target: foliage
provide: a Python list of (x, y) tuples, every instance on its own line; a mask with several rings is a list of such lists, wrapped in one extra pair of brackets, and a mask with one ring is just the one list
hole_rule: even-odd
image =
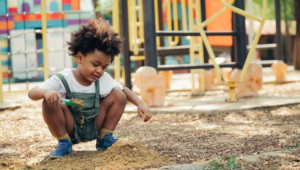
[(208, 170), (237, 170), (242, 168), (238, 165), (237, 164), (236, 160), (236, 156), (230, 156), (223, 160), (221, 157), (217, 158), (220, 160), (216, 161), (211, 161), (209, 162), (209, 166), (205, 169)]
[[(284, 20), (284, 14), (285, 16), (283, 9), (283, 3), (285, 3), (287, 8), (287, 17), (289, 21), (293, 20), (295, 19), (294, 4), (294, 0), (281, 0), (281, 20)], [(267, 3), (267, 19), (270, 20), (275, 20), (275, 0), (268, 0)], [(255, 15), (261, 15), (262, 9), (262, 0), (253, 0), (253, 11)]]

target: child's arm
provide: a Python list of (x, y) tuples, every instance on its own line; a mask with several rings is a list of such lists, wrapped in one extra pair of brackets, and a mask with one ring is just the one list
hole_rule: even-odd
[(126, 87), (122, 87), (124, 88), (123, 90), (127, 98), (127, 100), (134, 104), (138, 109), (138, 113), (142, 119), (146, 122), (152, 117), (151, 111), (150, 110), (138, 96), (128, 88)]
[(61, 104), (62, 102), (62, 98), (60, 93), (56, 91), (49, 90), (40, 88), (39, 87), (35, 87), (29, 91), (28, 96), (30, 99), (35, 100), (46, 99), (47, 102), (52, 105), (56, 105), (58, 104), (57, 100), (58, 98)]

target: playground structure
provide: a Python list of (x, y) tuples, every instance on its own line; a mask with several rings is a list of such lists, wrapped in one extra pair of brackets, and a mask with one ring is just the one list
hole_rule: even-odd
[[(157, 23), (155, 14), (161, 14), (161, 12), (156, 12), (156, 4), (151, 1), (143, 1), (144, 30), (147, 34), (136, 42), (144, 41), (144, 53), (140, 52), (139, 54), (144, 54), (145, 58), (145, 65), (154, 67), (159, 71), (171, 70), (196, 69), (201, 69), (200, 74), (202, 91), (204, 91), (205, 85), (204, 79), (205, 75), (203, 69), (214, 68), (216, 69), (218, 78), (224, 84), (223, 78), (222, 80), (220, 67), (229, 67), (242, 69), (239, 80), (240, 81), (226, 82), (230, 89), (229, 101), (236, 101), (234, 93), (235, 83), (243, 82), (245, 76), (248, 70), (249, 65), (259, 39), (266, 17), (267, 3), (263, 0), (263, 10), (262, 19), (244, 11), (244, 1), (229, 1), (220, 0), (219, 2), (224, 6), (221, 10), (216, 12), (214, 15), (207, 19), (202, 19), (203, 17), (204, 10), (195, 10), (196, 14), (196, 17), (191, 19), (194, 9), (200, 6), (200, 9), (204, 9), (205, 1), (188, 1), (189, 7), (188, 6), (189, 16), (189, 31), (186, 31), (187, 26), (184, 26), (186, 20), (185, 15), (182, 15), (183, 27), (183, 31), (178, 31), (176, 12), (177, 7), (176, 4), (177, 1), (173, 1), (173, 17), (174, 21), (173, 26), (174, 30), (162, 31), (156, 31), (158, 26), (153, 23)], [(157, 48), (157, 36), (169, 36), (169, 42), (168, 46), (175, 46), (178, 42), (178, 37), (175, 37), (173, 42), (170, 36), (200, 36), (197, 43), (198, 49), (194, 46), (195, 39), (191, 38), (189, 47), (190, 61), (191, 65), (157, 65), (157, 58), (152, 56), (161, 56), (163, 52), (168, 53), (165, 51), (176, 53), (174, 48)], [(232, 62), (218, 65), (216, 62), (215, 55), (207, 36), (229, 36), (235, 36), (233, 43), (233, 53)], [(234, 12), (233, 17), (233, 26), (234, 30), (224, 32), (208, 31), (204, 29), (207, 25), (228, 9)], [(259, 22), (260, 26), (247, 55), (245, 31), (245, 20), (244, 16)], [(129, 60), (125, 59), (127, 58), (126, 53), (130, 56), (131, 52), (125, 50), (123, 51), (125, 68), (127, 73), (126, 78), (126, 86), (131, 87)], [(203, 54), (205, 51), (202, 46), (203, 46), (202, 41), (203, 42), (207, 50), (209, 56), (213, 64), (205, 64)], [(199, 66), (194, 64), (194, 54), (195, 50), (199, 53), (198, 57), (200, 62)], [(123, 35), (127, 35), (126, 31), (126, 17), (122, 18), (123, 24)], [(267, 61), (259, 63), (264, 66), (271, 66), (275, 61)], [(127, 11), (125, 2), (123, 5), (122, 11)], [(137, 55), (137, 50), (134, 48), (133, 55)], [(181, 1), (181, 5), (184, 6), (186, 1)], [(276, 9), (278, 9), (279, 4), (277, 0), (276, 5)], [(185, 13), (185, 7), (182, 8), (182, 13)], [(259, 48), (267, 48), (272, 47), (267, 45), (264, 47)], [(280, 52), (277, 56), (278, 60), (281, 56)], [(275, 17), (278, 19), (278, 10)], [(280, 42), (277, 48), (281, 47)], [(127, 48), (126, 43), (130, 42), (125, 42), (124, 44)], [(234, 3), (235, 7), (231, 5)], [(194, 91), (194, 85), (192, 89)], [(129, 23), (131, 22), (129, 18)]]
[[(226, 9), (238, 10), (229, 5), (235, 1), (230, 1), (229, 4), (225, 1), (220, 1), (224, 7), (220, 13), (214, 14), (218, 11), (205, 11), (209, 3), (206, 1), (188, 1), (184, 0), (178, 1), (160, 1), (124, 0), (122, 1), (114, 0), (112, 9), (113, 17), (113, 25), (117, 33), (121, 25), (121, 30), (122, 36), (126, 38), (123, 45), (123, 57), (124, 71), (122, 71), (126, 86), (131, 87), (131, 61), (145, 60), (145, 65), (151, 66), (160, 71), (181, 70), (186, 69), (190, 69), (193, 76), (195, 72), (192, 69), (200, 69), (201, 87), (201, 92), (205, 90), (204, 69), (215, 68), (218, 72), (219, 79), (221, 80), (220, 67), (231, 67), (244, 68), (242, 76), (245, 74), (246, 67), (243, 67), (246, 60), (246, 46), (245, 21), (243, 17), (235, 14), (231, 15), (231, 11)], [(68, 30), (60, 30), (60, 32), (71, 32), (79, 28), (79, 24), (87, 23), (87, 19), (93, 17), (93, 11), (73, 11), (80, 9), (79, 1), (63, 1), (55, 6), (49, 1), (39, 1), (43, 5), (38, 6), (38, 2), (28, 5), (36, 10), (32, 12), (40, 12), (40, 14), (29, 15), (27, 4), (16, 9), (16, 7), (10, 9), (10, 4), (4, 4), (2, 0), (1, 3), (8, 7), (8, 11), (5, 11), (3, 16), (6, 20), (7, 25), (2, 44), (7, 44), (1, 54), (2, 62), (7, 58), (7, 64), (2, 68), (4, 77), (8, 78), (8, 83), (10, 83), (11, 74), (13, 70), (9, 69), (11, 60), (10, 35), (5, 38), (5, 34), (9, 35), (9, 29), (21, 29), (35, 28), (34, 33), (38, 34), (42, 33), (42, 37), (43, 45), (47, 45), (47, 32), (59, 32), (58, 30), (49, 30), (50, 27), (61, 27)], [(208, 57), (214, 58), (211, 45), (222, 42), (226, 44), (222, 45), (232, 49), (232, 63), (225, 63), (218, 65), (213, 58), (213, 64), (208, 64)], [(42, 59), (36, 70), (43, 71), (45, 80), (49, 77), (49, 70), (55, 72), (59, 71), (59, 69), (47, 68), (49, 56), (47, 56), (53, 49), (42, 48), (34, 51), (38, 53), (40, 58)], [(230, 14), (229, 20), (233, 19), (233, 25), (228, 24), (221, 33), (214, 30), (214, 27), (207, 24), (217, 18), (223, 12)], [(189, 56), (189, 61), (191, 65), (165, 65), (165, 55), (184, 54)], [(119, 81), (121, 69), (119, 57), (116, 57), (114, 68), (114, 78)], [(22, 16), (23, 28), (17, 21), (11, 22), (11, 16)], [(236, 1), (235, 6), (244, 10), (244, 2)], [(160, 64), (162, 65), (157, 66), (157, 58), (154, 56), (161, 56)], [(261, 63), (264, 66), (270, 66), (274, 61)], [(178, 23), (179, 16), (178, 11), (181, 11), (181, 19), (183, 24)], [(183, 42), (190, 45), (177, 46), (179, 41)], [(76, 15), (78, 16), (76, 23), (71, 20)], [(34, 20), (34, 18), (39, 21), (31, 24), (30, 19)], [(23, 54), (28, 55), (29, 51), (25, 49)], [(119, 26), (119, 15), (121, 14), (121, 23)], [(31, 72), (27, 67), (23, 72)], [(195, 92), (194, 81), (194, 77), (192, 91)], [(205, 17), (215, 16), (207, 20)], [(251, 19), (263, 21), (255, 17)], [(162, 36), (170, 36), (164, 40)], [(217, 41), (223, 38), (227, 41)], [(50, 11), (53, 6), (51, 14), (45, 11)], [(236, 36), (233, 39), (227, 36)], [(166, 16), (165, 22), (162, 16)], [(207, 49), (203, 48), (203, 42)], [(3, 93), (1, 93), (2, 99), (3, 102)], [(251, 49), (256, 49), (253, 45)], [(22, 14), (16, 14), (15, 10), (17, 12)], [(180, 6), (181, 10), (177, 10)], [(40, 9), (44, 6), (44, 10)], [(65, 51), (63, 48), (59, 50)], [(26, 81), (28, 84), (28, 76)], [(3, 54), (7, 53), (6, 57)], [(74, 6), (72, 4), (79, 4)], [(67, 38), (63, 36), (63, 39)]]

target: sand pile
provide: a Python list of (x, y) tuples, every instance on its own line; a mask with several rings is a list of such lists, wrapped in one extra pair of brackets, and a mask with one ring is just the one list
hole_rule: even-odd
[(155, 151), (144, 146), (138, 142), (117, 142), (105, 152), (89, 151), (85, 151), (85, 153), (75, 152), (69, 156), (51, 161), (48, 161), (44, 164), (37, 166), (33, 166), (30, 168), (37, 169), (90, 169), (104, 170), (108, 169), (113, 170), (118, 169), (138, 169), (146, 167), (152, 167), (156, 166), (165, 165), (172, 162), (170, 158), (165, 155), (161, 155)]
[(117, 142), (114, 146), (110, 148), (105, 152), (103, 153), (102, 160), (104, 167), (111, 168), (118, 168), (116, 169), (125, 168), (141, 168), (149, 166), (166, 164), (167, 163), (171, 162), (171, 159), (167, 156), (162, 156), (153, 150), (147, 148), (140, 143), (138, 142), (128, 142), (124, 143), (120, 142)]

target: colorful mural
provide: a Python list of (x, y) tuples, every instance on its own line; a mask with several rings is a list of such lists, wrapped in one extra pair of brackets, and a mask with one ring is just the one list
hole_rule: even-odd
[[(4, 83), (7, 82), (7, 78), (10, 77), (10, 80), (14, 82), (14, 79), (21, 79), (25, 77), (19, 73), (14, 74), (15, 71), (21, 72), (25, 70), (25, 68), (17, 66), (18, 65), (17, 61), (22, 61), (16, 59), (16, 54), (11, 54), (10, 58), (7, 53), (13, 51), (10, 44), (14, 41), (12, 35), (16, 32), (23, 32), (20, 30), (28, 30), (25, 32), (35, 32), (34, 30), (42, 28), (41, 5), (41, 0), (0, 0), (0, 45), (2, 69), (4, 79)], [(87, 3), (81, 8), (80, 4), (85, 0), (46, 0), (47, 20), (47, 28), (50, 30), (66, 30), (69, 32), (65, 41), (69, 38), (71, 33), (78, 29), (81, 24), (87, 23), (90, 18), (94, 18), (94, 11), (86, 11), (86, 9), (93, 9), (92, 3)], [(33, 63), (33, 58), (36, 58), (36, 66), (42, 67), (43, 62), (40, 62), (43, 60), (42, 53), (27, 54)], [(35, 39), (34, 52), (40, 49), (43, 47), (41, 34), (35, 33), (34, 37)], [(63, 33), (55, 34), (57, 38), (49, 38), (47, 46), (55, 44), (55, 42), (59, 36), (64, 37)], [(34, 73), (30, 74), (29, 78), (34, 78), (43, 79), (43, 74), (36, 75), (36, 69)], [(62, 47), (56, 50), (61, 50), (63, 47), (63, 42), (61, 42)], [(8, 38), (9, 34), (11, 37), (10, 41)], [(49, 54), (50, 57), (56, 55)], [(64, 56), (70, 57), (69, 56), (64, 54)], [(11, 71), (9, 73), (9, 66)], [(52, 33), (49, 33), (48, 37)], [(25, 43), (19, 43), (23, 45)], [(26, 39), (21, 41), (25, 41)]]

